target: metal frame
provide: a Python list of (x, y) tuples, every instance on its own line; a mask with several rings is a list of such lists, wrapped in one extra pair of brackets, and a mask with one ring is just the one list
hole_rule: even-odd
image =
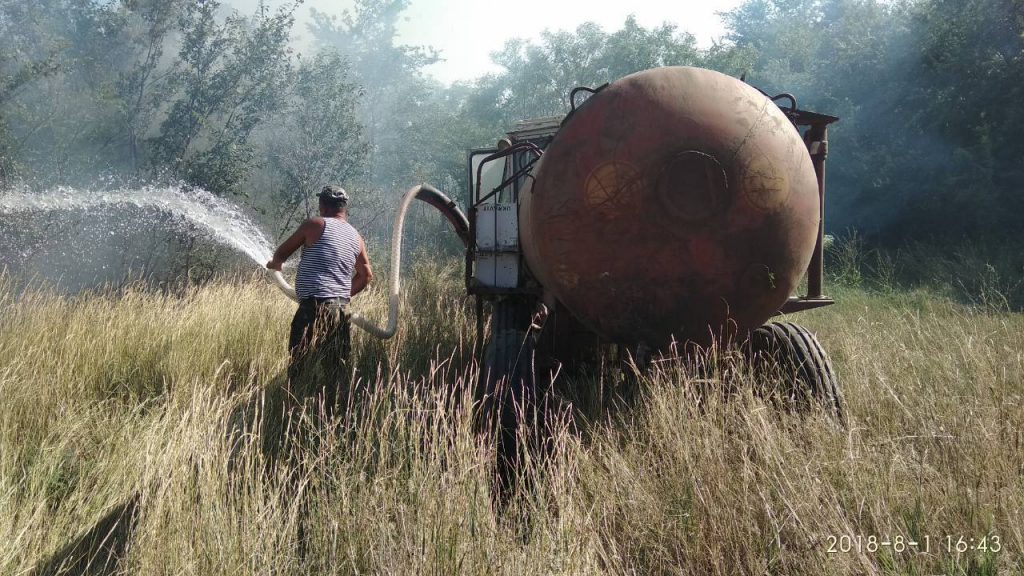
[[(479, 248), (477, 244), (477, 215), (481, 205), (511, 188), (513, 204), (518, 207), (519, 181), (530, 172), (544, 152), (530, 137), (501, 148), (481, 149), (471, 150), (467, 160), (467, 173), (470, 179), (468, 204), (469, 238), (466, 249), (464, 282), (468, 294), (475, 297), (475, 306), (477, 341), (482, 343), (484, 328), (484, 301), (517, 296), (534, 298), (540, 298), (542, 288), (533, 285), (521, 286), (514, 288), (481, 287), (473, 282), (474, 268)], [(506, 164), (502, 182), (492, 190), (485, 192), (481, 189), (484, 165), (505, 158)], [(517, 168), (515, 161), (509, 166), (508, 162), (521, 154), (527, 154), (533, 157)], [(474, 172), (473, 159), (481, 154), (487, 154), (480, 162)], [(516, 131), (509, 134), (514, 139)], [(524, 270), (521, 262), (520, 271)], [(511, 175), (505, 177), (510, 171)]]
[[(473, 158), (481, 154), (489, 154), (485, 159), (499, 150), (491, 148), (471, 150), (467, 158), (467, 173), (469, 185), (467, 202), (469, 227), (469, 241), (466, 245), (464, 283), (468, 294), (477, 294), (472, 282), (473, 269), (476, 250), (476, 221), (478, 187), (474, 178)], [(477, 299), (477, 309), (481, 309), (482, 303), (478, 294)], [(478, 310), (478, 325), (481, 314)], [(482, 166), (485, 161), (480, 161)]]
[[(530, 171), (544, 152), (532, 142), (518, 142), (501, 150), (491, 149), (483, 149), (471, 151), (468, 160), (468, 172), (473, 179), (470, 187), (469, 210), (469, 232), (470, 242), (467, 246), (465, 280), (467, 292), (472, 295), (492, 295), (496, 296), (520, 293), (534, 295), (538, 294), (537, 290), (526, 288), (514, 288), (516, 289), (483, 287), (473, 284), (473, 268), (478, 250), (476, 221), (479, 207), (505, 190), (511, 189), (513, 203), (518, 206), (518, 186), (515, 185), (518, 180)], [(511, 158), (520, 153), (526, 153), (534, 156), (531, 160), (508, 176), (496, 187), (485, 194), (481, 189), (483, 169), (486, 164), (505, 158)], [(473, 158), (487, 152), (491, 152), (481, 160), (474, 173), (473, 166)], [(506, 166), (506, 172), (510, 171)]]
[[(473, 208), (485, 202), (511, 184), (533, 167), (533, 166), (543, 153), (538, 147), (528, 142), (520, 142), (484, 158), (478, 166), (474, 188), (476, 196)], [(485, 164), (505, 157), (509, 157), (520, 151), (526, 151), (534, 154), (534, 159), (507, 178), (485, 196), (479, 199), (482, 183), (482, 171)], [(514, 187), (515, 199), (518, 203), (518, 189)]]
[(816, 173), (819, 196), (819, 226), (816, 244), (807, 271), (807, 294), (802, 297), (791, 297), (782, 307), (778, 313), (785, 314), (818, 308), (834, 304), (834, 300), (823, 295), (823, 255), (824, 245), (825, 165), (828, 152), (828, 126), (838, 121), (837, 117), (797, 109), (795, 98), (788, 94), (781, 94), (771, 99), (787, 98), (791, 100), (792, 108), (780, 108), (798, 129), (806, 127), (803, 138)]

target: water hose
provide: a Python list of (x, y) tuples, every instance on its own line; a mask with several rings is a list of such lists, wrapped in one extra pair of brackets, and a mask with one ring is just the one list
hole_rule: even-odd
[[(412, 188), (405, 193), (398, 209), (392, 234), (392, 252), (389, 294), (388, 320), (386, 327), (379, 327), (371, 320), (358, 314), (353, 314), (350, 318), (352, 324), (364, 330), (379, 339), (389, 339), (396, 333), (400, 303), (399, 295), (400, 283), (402, 237), (406, 214), (413, 200), (417, 198), (440, 210), (450, 222), (464, 244), (469, 243), (469, 231), (468, 220), (454, 202), (428, 184), (422, 184)], [(280, 270), (270, 270), (271, 277), (282, 292), (292, 300), (299, 301), (294, 289), (285, 279)]]
[(294, 289), (287, 281), (280, 270), (268, 270), (272, 279), (283, 293), (292, 300), (297, 302), (298, 298)]

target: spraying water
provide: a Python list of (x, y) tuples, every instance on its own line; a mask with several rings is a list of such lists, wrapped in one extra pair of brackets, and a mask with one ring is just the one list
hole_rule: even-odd
[[(272, 248), (268, 239), (260, 229), (234, 205), (204, 190), (179, 186), (145, 186), (137, 189), (122, 188), (111, 190), (92, 191), (61, 187), (42, 193), (33, 193), (21, 190), (12, 191), (0, 196), (0, 215), (25, 214), (52, 212), (107, 210), (121, 206), (160, 210), (179, 217), (205, 230), (215, 239), (250, 257), (253, 261), (262, 267), (272, 257)], [(378, 338), (389, 339), (396, 333), (398, 323), (402, 235), (406, 214), (413, 200), (420, 199), (443, 211), (464, 242), (468, 241), (468, 222), (452, 201), (429, 185), (424, 184), (410, 188), (403, 197), (396, 218), (392, 236), (392, 256), (388, 300), (388, 319), (386, 325), (381, 326), (358, 314), (351, 315), (352, 323)], [(272, 271), (270, 276), (283, 292), (293, 299), (297, 299), (295, 292), (279, 271)]]
[(154, 186), (150, 185), (137, 188), (122, 188), (110, 190), (85, 190), (68, 187), (59, 187), (40, 193), (16, 190), (0, 195), (0, 215), (38, 212), (108, 210), (125, 206), (160, 210), (189, 222), (208, 233), (216, 240), (246, 255), (261, 266), (271, 259), (272, 245), (262, 230), (234, 205), (205, 190), (178, 185), (174, 186)]

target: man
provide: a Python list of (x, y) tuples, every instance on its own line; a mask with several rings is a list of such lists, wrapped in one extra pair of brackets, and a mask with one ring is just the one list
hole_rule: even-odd
[(350, 345), (349, 323), (346, 308), (351, 298), (362, 291), (369, 284), (373, 276), (364, 241), (347, 220), (348, 193), (340, 186), (328, 185), (318, 194), (320, 216), (304, 221), (295, 233), (284, 241), (267, 264), (267, 269), (280, 270), (283, 263), (299, 248), (303, 248), (294, 286), (299, 300), (299, 307), (292, 321), (288, 345), (291, 359), (288, 374), (292, 394), (300, 400), (309, 394), (299, 393), (298, 375), (302, 374), (305, 383), (324, 387), (325, 412), (330, 416), (336, 407), (338, 386), (348, 386), (344, 379), (350, 372), (347, 368)]

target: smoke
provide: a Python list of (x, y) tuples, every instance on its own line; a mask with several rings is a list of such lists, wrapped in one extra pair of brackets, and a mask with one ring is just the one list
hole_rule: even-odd
[[(856, 228), (872, 239), (1007, 232), (1023, 224), (1024, 147), (1021, 143), (1024, 58), (1022, 24), (1011, 0), (952, 3), (935, 0), (787, 2), (775, 0), (745, 2), (726, 16), (729, 40), (705, 49), (671, 25), (649, 29), (628, 18), (621, 30), (609, 33), (594, 24), (544, 34), (539, 41), (521, 40), (493, 56), (503, 71), (445, 88), (424, 72), (440, 57), (431, 47), (405, 46), (398, 35), (409, 1), (366, 0), (320, 12), (293, 3), (232, 0), (228, 3), (143, 0), (126, 2), (49, 0), (0, 3), (0, 187), (24, 186), (41, 194), (66, 185), (90, 194), (111, 188), (93, 185), (103, 174), (142, 183), (184, 181), (245, 206), (260, 226), (279, 240), (315, 209), (311, 195), (325, 183), (340, 183), (353, 193), (352, 219), (370, 240), (387, 238), (392, 211), (404, 189), (428, 181), (461, 203), (467, 199), (466, 151), (492, 145), (514, 122), (541, 110), (557, 110), (574, 85), (597, 84), (651, 66), (686, 64), (721, 69), (767, 89), (795, 93), (803, 107), (842, 118), (831, 130), (826, 221), (831, 233)], [(71, 244), (110, 241), (107, 226), (134, 247), (165, 242), (170, 248), (126, 259), (120, 247), (82, 261), (92, 269), (190, 274), (208, 267), (180, 254), (195, 253), (193, 238), (171, 224), (162, 238), (132, 230), (110, 214), (64, 224), (50, 216), (0, 215), (6, 268), (46, 274), (73, 264), (78, 251), (44, 246), (62, 226)], [(455, 254), (459, 249), (439, 216), (429, 211), (413, 217), (416, 242)], [(141, 221), (163, 222), (153, 208), (125, 208)]]

